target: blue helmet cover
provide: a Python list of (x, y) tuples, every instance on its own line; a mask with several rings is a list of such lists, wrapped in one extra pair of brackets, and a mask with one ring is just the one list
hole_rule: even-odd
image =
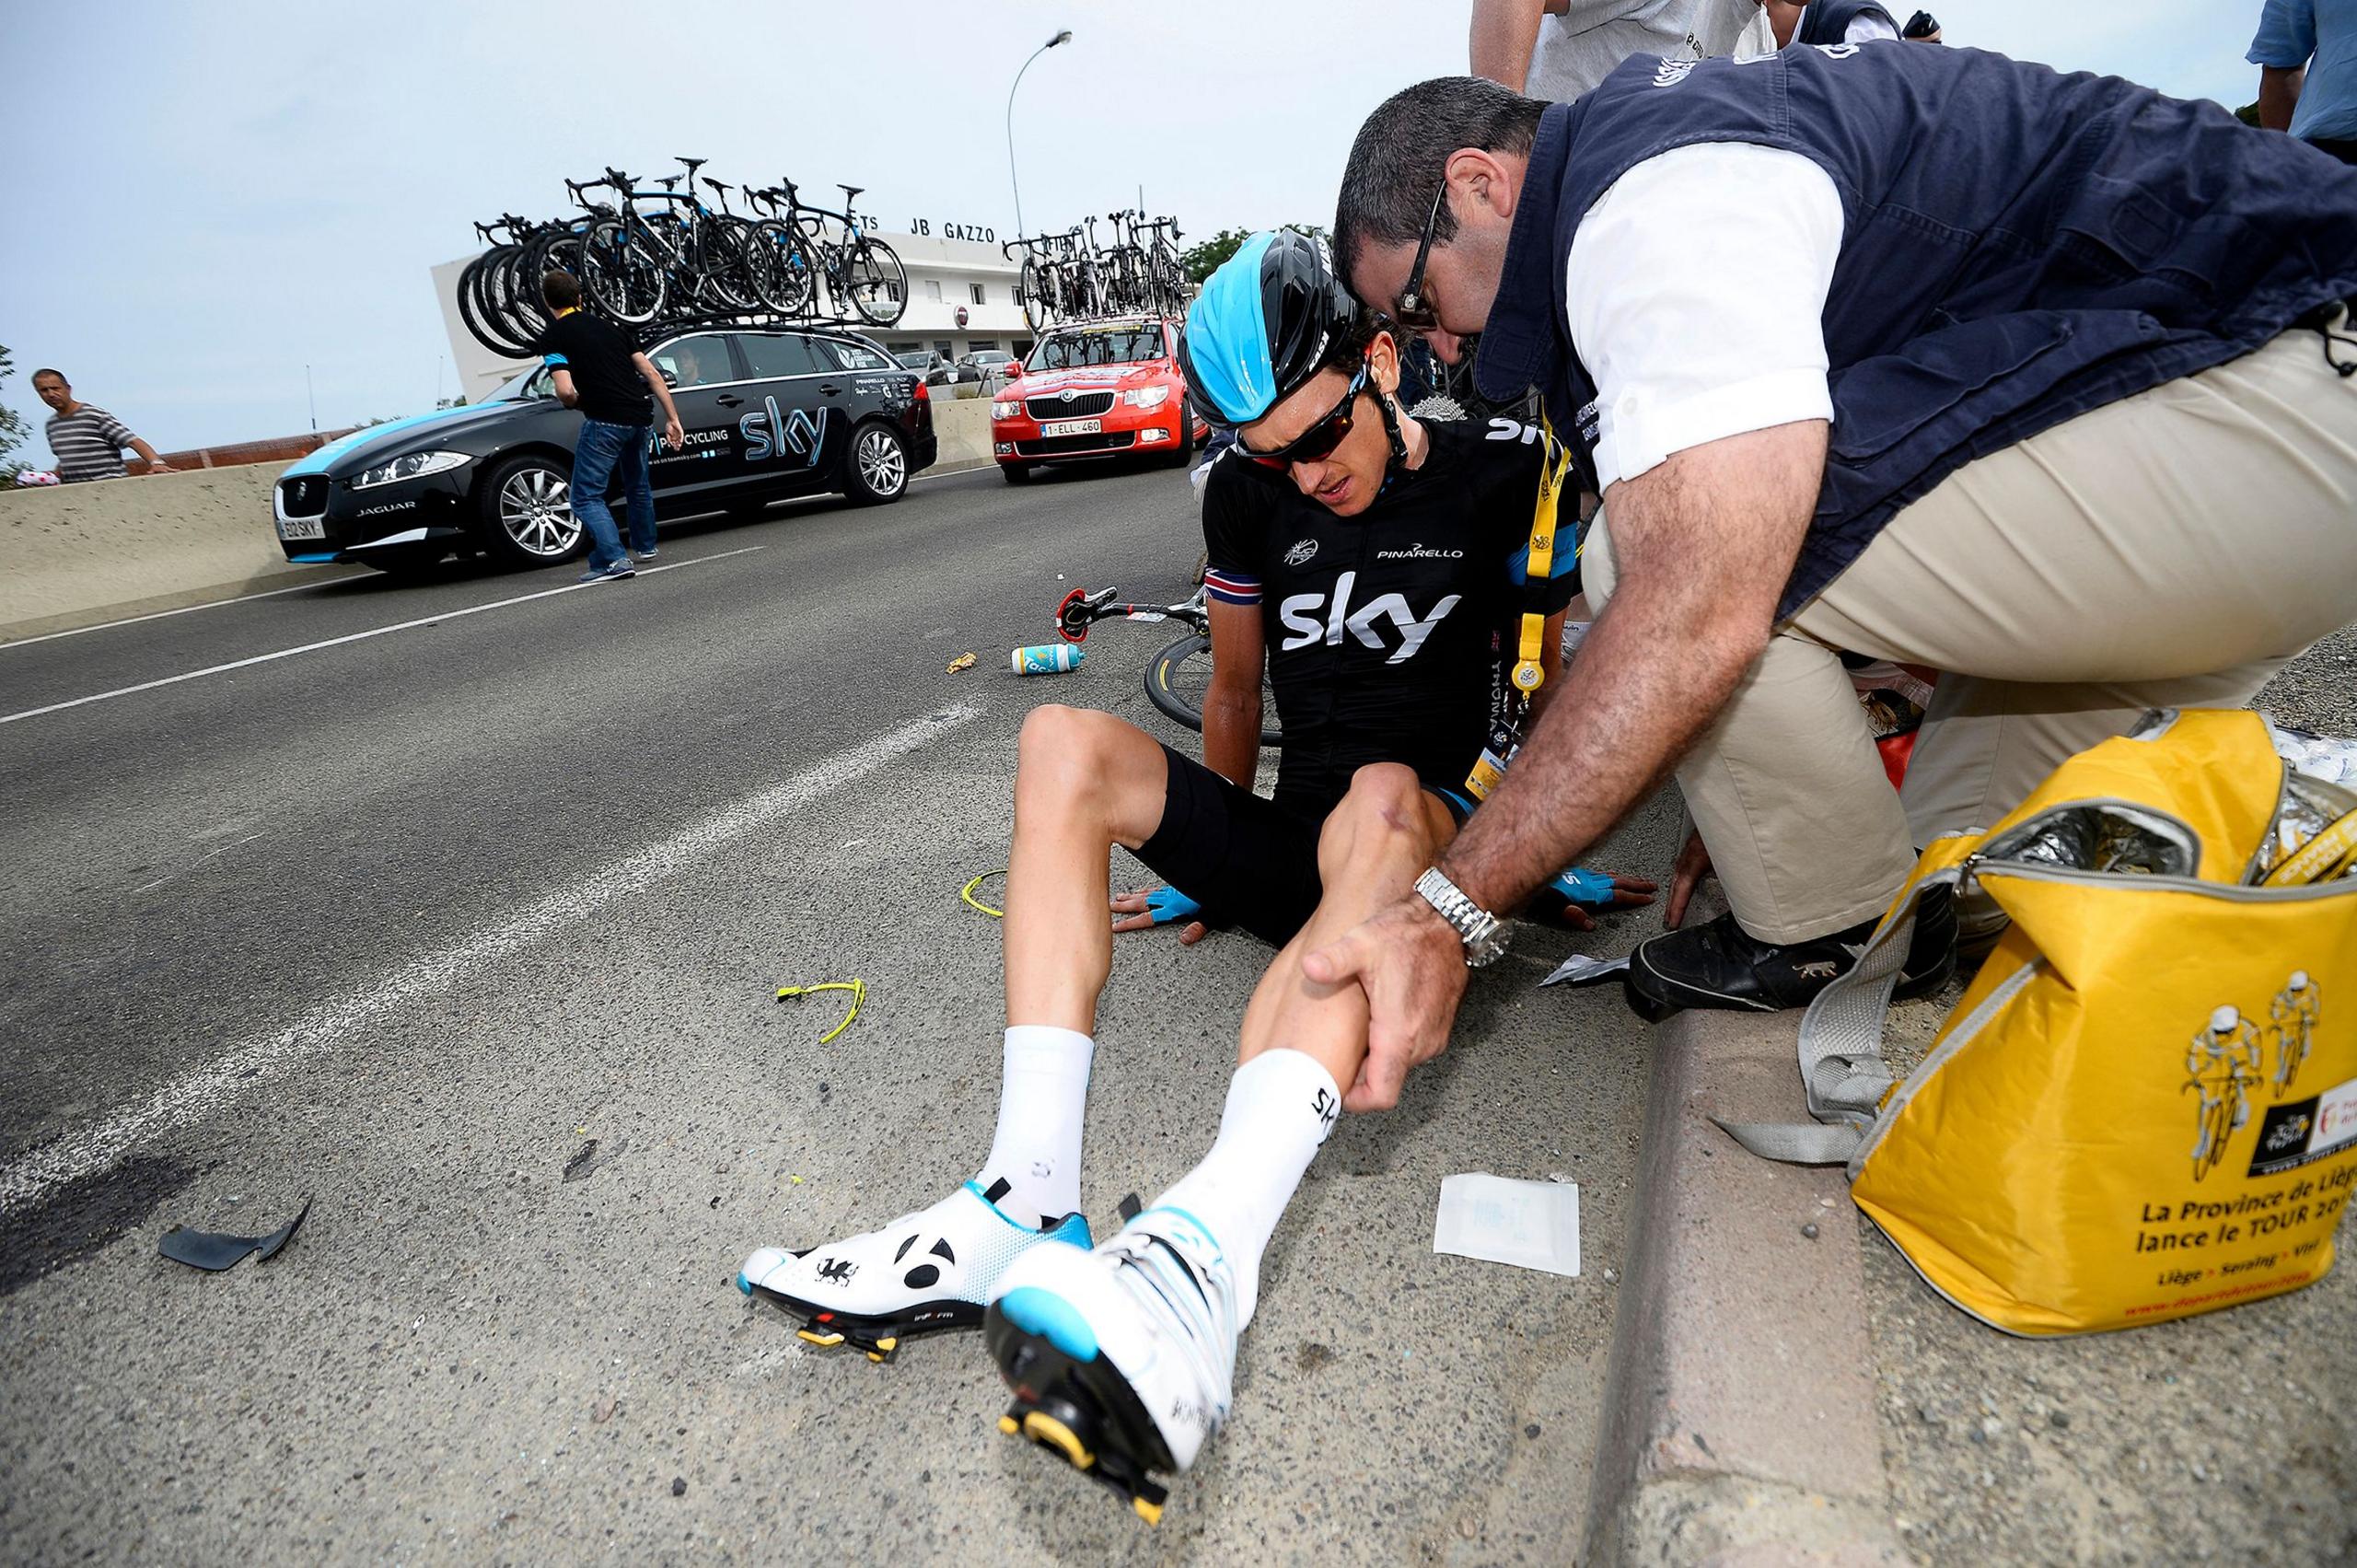
[(1252, 236), (1208, 278), (1188, 312), (1186, 335), (1194, 389), (1229, 423), (1240, 426), (1263, 416), (1278, 399), (1264, 309), (1260, 264), (1277, 235), (1266, 231)]

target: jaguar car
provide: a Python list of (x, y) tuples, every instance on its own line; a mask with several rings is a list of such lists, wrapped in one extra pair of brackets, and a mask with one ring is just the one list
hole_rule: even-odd
[(1183, 467), (1198, 440), (1209, 438), (1209, 428), (1190, 415), (1176, 356), (1178, 325), (1155, 318), (1109, 319), (1054, 328), (1046, 333), (993, 399), (992, 412), (993, 457), (1008, 482), (1024, 482), (1042, 462), (1144, 455)]
[[(849, 331), (799, 329), (701, 331), (662, 338), (645, 350), (672, 389), (685, 439), (674, 453), (650, 431), (652, 485), (660, 519), (721, 511), (754, 515), (778, 498), (833, 491), (859, 503), (893, 502), (938, 454), (928, 387), (876, 343)], [(587, 540), (568, 503), (573, 453), (583, 417), (556, 400), (551, 373), (542, 366), (519, 376), (482, 402), (362, 428), (330, 443), (285, 470), (274, 487), (275, 531), (287, 560), (297, 563), (354, 562), (401, 573), (419, 571), (452, 553), (482, 554), (518, 567), (557, 563), (583, 552)], [(611, 501), (621, 522), (620, 489)]]

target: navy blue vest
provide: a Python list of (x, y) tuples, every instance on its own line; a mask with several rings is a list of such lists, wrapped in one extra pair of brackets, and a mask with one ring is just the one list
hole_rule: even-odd
[(1873, 0), (1809, 0), (1792, 44), (1815, 46), (1845, 42), (1850, 23), (1864, 13), (1879, 15), (1897, 33), (1898, 26), (1886, 8)]
[[(2212, 104), (2181, 102), (2118, 78), (2068, 75), (1967, 48), (1881, 44), (1789, 49), (1756, 61), (1711, 60), (1689, 66), (1635, 55), (1583, 98), (1545, 110), (1523, 182), (1500, 287), (1483, 332), (1476, 384), (1501, 401), (1538, 386), (1558, 429), (1579, 436), (1592, 482), (1595, 383), (1570, 343), (1563, 283), (1573, 233), (1587, 209), (1633, 164), (1683, 145), (1732, 140), (1797, 151), (1825, 168), (1842, 199), (1846, 229), (1823, 317), (1835, 419), (1819, 505), (1779, 610), (1788, 617), (1843, 569), (1894, 514), (1961, 466), (2087, 411), (2253, 351), (2315, 308), (2357, 295), (2357, 169), (2282, 135), (2254, 132)], [(1739, 311), (1761, 306), (1730, 286), (1727, 324), (1696, 323), (1694, 331), (1735, 331)]]

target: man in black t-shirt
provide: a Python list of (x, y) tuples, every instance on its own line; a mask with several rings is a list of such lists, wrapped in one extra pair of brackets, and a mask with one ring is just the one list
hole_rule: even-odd
[[(1235, 1335), (1249, 1318), (1267, 1234), (1339, 1110), (1373, 1092), (1327, 1043), (1364, 1032), (1362, 993), (1308, 985), (1300, 956), (1407, 888), (1455, 833), (1504, 685), (1500, 664), (1519, 662), (1525, 613), (1538, 616), (1529, 658), (1552, 673), (1576, 555), (1569, 534), (1533, 586), (1527, 564), (1546, 451), (1544, 438), (1507, 421), (1457, 432), (1427, 428), (1398, 411), (1398, 348), (1390, 335), (1340, 319), (1268, 374), (1276, 313), (1239, 312), (1217, 276), (1190, 314), (1189, 341), (1249, 316), (1262, 400), (1248, 413), (1214, 404), (1238, 443), (1209, 473), (1204, 498), (1214, 678), (1204, 708), (1204, 766), (1112, 714), (1051, 705), (1033, 709), (1022, 730), (1004, 912), (1006, 1028), (999, 1123), (978, 1174), (938, 1202), (873, 1230), (812, 1248), (762, 1248), (740, 1270), (741, 1287), (786, 1307), (813, 1343), (853, 1342), (882, 1360), (908, 1331), (975, 1325), (991, 1307), (991, 1346), (1019, 1391), (1004, 1430), (1096, 1434), (1079, 1439), (1151, 1504), (1144, 1468), (1183, 1468), (1225, 1412)], [(1192, 901), (1282, 947), (1244, 1011), (1242, 1055), (1213, 1156), (1092, 1256), (1078, 1205), (1081, 1121), (1113, 944), (1104, 904), (1109, 852), (1123, 844), (1174, 885), (1123, 926), (1154, 923)], [(1098, 1340), (1082, 1319), (1140, 1306), (1106, 1277), (1059, 1283), (1022, 1271), (1126, 1268), (1162, 1272), (1151, 1288), (1178, 1318), (1151, 1328), (1109, 1323)], [(1132, 1393), (1024, 1382), (1025, 1345), (1057, 1334), (1064, 1355), (1086, 1340), (1093, 1377), (1146, 1377)], [(1253, 794), (1264, 657), (1286, 734), (1274, 799)], [(1141, 1425), (1103, 1415), (1121, 1400), (1152, 1413), (1163, 1456), (1140, 1451)], [(1253, 279), (1272, 241), (1261, 237), (1222, 270)], [(1149, 1338), (1171, 1350), (1149, 1373), (1125, 1362)], [(1306, 237), (1290, 236), (1271, 265), (1306, 264)], [(1356, 311), (1329, 278), (1319, 319)], [(1650, 885), (1631, 884), (1601, 900), (1642, 904)], [(1067, 1285), (1092, 1306), (1049, 1304)]]
[(573, 511), (592, 536), (592, 551), (584, 583), (633, 576), (633, 557), (624, 553), (606, 494), (618, 478), (625, 494), (633, 551), (641, 561), (656, 556), (656, 522), (649, 469), (650, 396), (661, 405), (666, 422), (663, 439), (675, 451), (683, 444), (683, 433), (674, 403), (660, 373), (618, 328), (580, 309), (580, 285), (567, 273), (550, 271), (542, 279), (542, 294), (554, 316), (539, 346), (561, 402), (585, 414), (575, 450), (570, 494)]

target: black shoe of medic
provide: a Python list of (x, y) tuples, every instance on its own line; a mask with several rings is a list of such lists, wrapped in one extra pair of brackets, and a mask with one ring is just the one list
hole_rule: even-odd
[[(1857, 962), (1879, 921), (1870, 920), (1838, 933), (1793, 944), (1765, 943), (1749, 936), (1730, 913), (1703, 924), (1650, 938), (1631, 954), (1624, 991), (1631, 1008), (1651, 1022), (1689, 1008), (1770, 1011), (1804, 1006)], [(1893, 995), (1899, 1000), (1922, 995), (1939, 987), (1955, 970), (1956, 923), (1949, 889), (1934, 887), (1919, 897), (1910, 948)]]
[(1016, 1260), (1037, 1247), (1054, 1246), (1083, 1254), (1091, 1243), (1089, 1226), (1080, 1214), (1062, 1215), (1034, 1230), (1016, 1221), (996, 1205), (1007, 1188), (1003, 1180), (986, 1191), (970, 1179), (940, 1202), (874, 1230), (801, 1250), (764, 1247), (747, 1259), (737, 1278), (741, 1292), (781, 1307), (802, 1323), (797, 1337), (816, 1346), (851, 1344), (879, 1363), (889, 1358), (908, 1335), (979, 1326), (1002, 1277)]

